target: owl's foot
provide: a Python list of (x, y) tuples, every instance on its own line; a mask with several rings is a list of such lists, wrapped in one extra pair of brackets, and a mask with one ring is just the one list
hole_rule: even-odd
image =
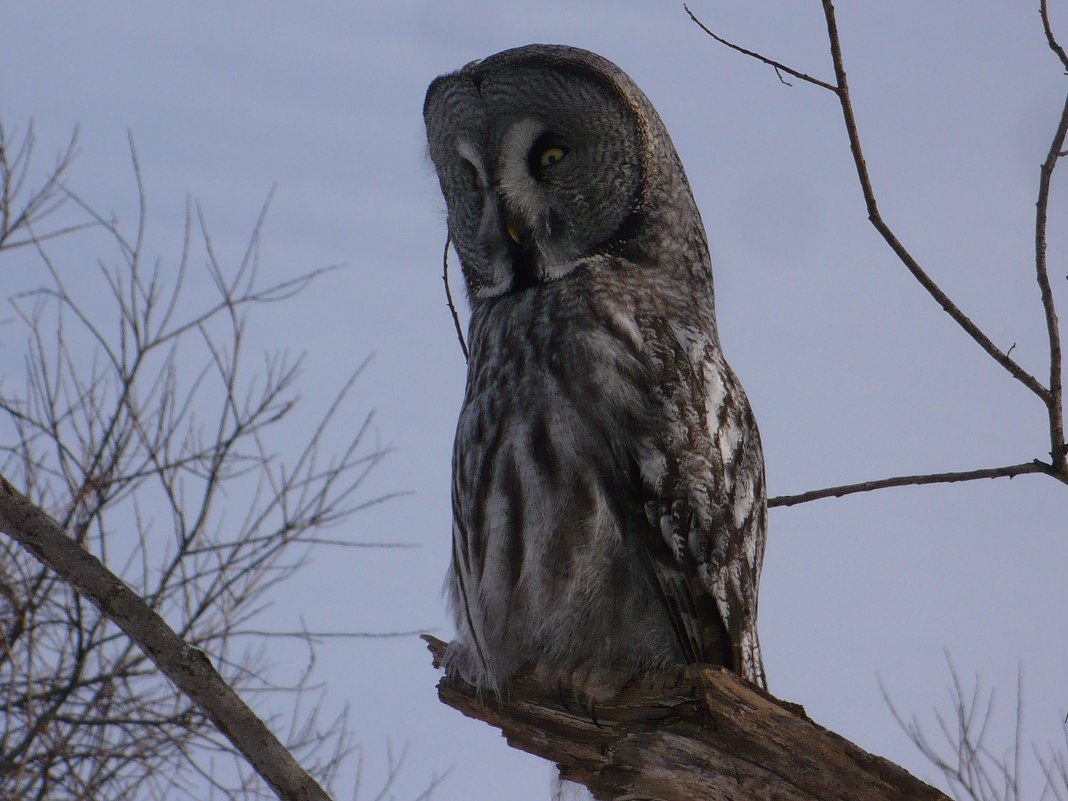
[(570, 691), (579, 704), (589, 712), (595, 723), (597, 722), (595, 713), (597, 705), (617, 698), (627, 678), (622, 672), (604, 668), (584, 665), (572, 671), (570, 678)]
[(650, 670), (639, 675), (636, 680), (636, 685), (643, 689), (655, 691), (671, 689), (679, 685), (679, 671), (674, 668), (659, 670)]
[(597, 706), (617, 698), (621, 690), (631, 677), (630, 673), (616, 669), (595, 666), (585, 662), (572, 670), (566, 670), (537, 668), (534, 673), (539, 682), (548, 689), (556, 692), (562, 705), (570, 711), (570, 700), (587, 714), (595, 724), (599, 725), (596, 714)]

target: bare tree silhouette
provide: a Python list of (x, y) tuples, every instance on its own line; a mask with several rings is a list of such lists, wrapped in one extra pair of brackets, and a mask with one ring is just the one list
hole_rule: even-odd
[[(0, 631), (0, 799), (256, 798), (275, 793), (284, 798), (322, 798), (342, 759), (354, 749), (345, 708), (325, 714), (312, 673), (315, 646), (324, 636), (359, 636), (359, 632), (271, 631), (261, 623), (269, 591), (301, 568), (311, 548), (388, 546), (326, 533), (385, 496), (368, 496), (362, 482), (387, 451), (375, 440), (371, 415), (356, 416), (350, 395), (364, 365), (357, 367), (322, 408), (310, 409), (299, 397), (301, 361), (279, 352), (258, 356), (247, 343), (255, 318), (269, 315), (328, 270), (316, 270), (265, 286), (258, 273), (264, 206), (240, 263), (227, 267), (218, 257), (200, 209), (187, 205), (183, 247), (172, 260), (153, 255), (147, 241), (148, 206), (141, 167), (130, 145), (140, 215), (131, 227), (109, 218), (65, 184), (76, 151), (76, 134), (43, 178), (35, 182), (33, 128), (15, 137), (0, 127), (0, 259), (33, 261), (43, 278), (38, 287), (10, 298), (14, 316), (4, 329), (7, 349), (24, 340), (24, 375), (0, 375), (0, 529)], [(289, 637), (307, 651), (307, 669), (293, 681), (280, 684), (272, 675), (265, 641)], [(264, 724), (237, 696), (252, 700), (289, 693), (293, 711)], [(72, 243), (107, 247), (109, 252), (71, 264), (53, 257), (56, 242)], [(309, 433), (296, 448), (286, 443), (310, 415)]]

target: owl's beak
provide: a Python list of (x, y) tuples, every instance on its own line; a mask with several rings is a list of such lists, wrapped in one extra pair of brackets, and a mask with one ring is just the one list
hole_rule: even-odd
[(508, 238), (517, 245), (522, 246), (526, 245), (529, 241), (531, 237), (531, 230), (518, 216), (510, 212), (506, 204), (502, 201), (500, 204), (500, 212)]
[(522, 215), (512, 213), (502, 197), (499, 202), (501, 233), (506, 247), (513, 274), (512, 289), (516, 290), (528, 287), (537, 283), (538, 269), (537, 246), (533, 230), (524, 221)]

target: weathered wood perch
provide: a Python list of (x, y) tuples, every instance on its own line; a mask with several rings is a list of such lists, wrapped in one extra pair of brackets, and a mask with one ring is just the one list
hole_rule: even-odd
[[(568, 707), (526, 673), (513, 678), (500, 700), (458, 680), (442, 677), (437, 689), (441, 701), (465, 714), (501, 729), (510, 745), (557, 763), (564, 778), (586, 785), (600, 800), (649, 799), (653, 801), (890, 801), (949, 801), (948, 797), (887, 760), (871, 754), (810, 720), (802, 707), (782, 701), (753, 687), (729, 671), (705, 664), (676, 668), (668, 689), (647, 689), (638, 682), (625, 688), (618, 700), (596, 707), (596, 723), (587, 711)], [(438, 668), (446, 643), (424, 635)]]

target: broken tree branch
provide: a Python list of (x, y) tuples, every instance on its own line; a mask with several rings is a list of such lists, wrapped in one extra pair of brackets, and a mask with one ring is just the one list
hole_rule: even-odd
[[(948, 797), (889, 761), (869, 753), (811, 721), (801, 707), (778, 700), (723, 669), (703, 664), (676, 668), (667, 689), (649, 689), (637, 683), (625, 687), (619, 699), (596, 707), (596, 720), (582, 710), (570, 709), (525, 672), (512, 679), (499, 699), (448, 676), (437, 685), (441, 701), (465, 714), (499, 728), (512, 746), (558, 763), (563, 778), (587, 786), (597, 799), (649, 799), (653, 801), (809, 801), (846, 797), (854, 801), (949, 801)], [(424, 634), (436, 666), (440, 666), (446, 643)]]

